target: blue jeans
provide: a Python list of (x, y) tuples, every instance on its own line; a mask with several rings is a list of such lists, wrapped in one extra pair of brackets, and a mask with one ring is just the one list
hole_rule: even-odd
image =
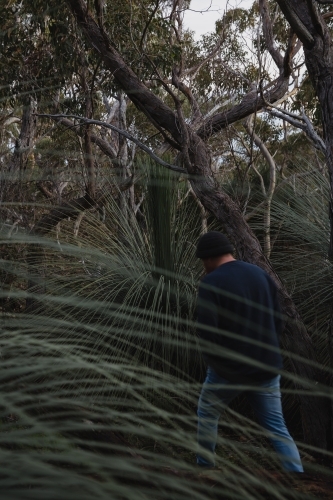
[[(285, 423), (282, 411), (280, 387), (280, 375), (271, 379), (256, 383), (251, 390), (246, 390), (246, 395), (259, 421), (260, 425), (270, 433), (269, 438), (282, 463), (284, 470), (292, 472), (304, 472), (297, 447), (289, 433)], [(210, 467), (215, 465), (214, 454), (217, 439), (218, 421), (222, 412), (235, 397), (243, 391), (239, 388), (239, 384), (231, 383), (220, 376), (209, 367), (207, 371), (206, 379), (203, 385), (198, 405), (198, 444), (197, 465)]]

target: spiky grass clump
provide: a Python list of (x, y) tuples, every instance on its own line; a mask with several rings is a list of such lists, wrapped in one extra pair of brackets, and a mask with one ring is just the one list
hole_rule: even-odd
[(9, 245), (22, 244), (38, 246), (41, 260), (27, 259), (35, 265), (17, 267), (17, 273), (36, 284), (27, 291), (12, 290), (11, 297), (20, 300), (29, 298), (30, 309), (23, 313), (5, 313), (2, 318), (2, 360), (0, 405), (3, 417), (0, 434), (1, 490), (6, 499), (131, 499), (212, 499), (305, 498), (301, 491), (287, 489), (262, 476), (262, 468), (279, 468), (277, 456), (267, 447), (264, 433), (256, 424), (230, 411), (221, 423), (224, 432), (219, 436), (217, 458), (221, 471), (213, 477), (201, 477), (194, 471), (196, 404), (200, 388), (200, 362), (193, 318), (197, 283), (201, 270), (194, 258), (193, 245), (200, 231), (200, 218), (188, 199), (184, 201), (186, 192), (176, 179), (159, 177), (154, 169), (147, 186), (146, 226), (127, 216), (113, 200), (109, 200), (105, 223), (95, 214), (87, 214), (81, 223), (79, 236), (74, 238), (64, 223), (57, 243), (52, 239), (20, 238), (3, 240)]

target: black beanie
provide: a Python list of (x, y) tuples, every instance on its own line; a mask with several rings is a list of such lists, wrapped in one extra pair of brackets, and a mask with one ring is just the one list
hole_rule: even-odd
[(234, 249), (227, 237), (221, 233), (217, 231), (211, 231), (201, 236), (197, 244), (196, 257), (201, 259), (205, 258), (214, 257), (220, 256), (225, 254), (232, 253)]

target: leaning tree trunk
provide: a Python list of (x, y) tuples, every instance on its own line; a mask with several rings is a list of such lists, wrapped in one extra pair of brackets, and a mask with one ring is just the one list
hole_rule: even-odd
[[(158, 97), (147, 88), (127, 65), (108, 38), (107, 33), (96, 22), (87, 9), (84, 0), (67, 0), (68, 5), (75, 16), (79, 25), (93, 48), (113, 75), (117, 82), (138, 109), (143, 112), (171, 145), (182, 152), (186, 167), (190, 175), (193, 189), (203, 206), (221, 222), (238, 250), (240, 257), (247, 261), (258, 265), (267, 271), (277, 284), (283, 299), (284, 311), (293, 322), (283, 337), (283, 347), (293, 353), (310, 360), (315, 360), (315, 355), (311, 339), (307, 333), (294, 304), (265, 257), (257, 239), (244, 219), (238, 207), (229, 196), (216, 186), (210, 167), (210, 156), (204, 141), (213, 134), (229, 124), (247, 116), (264, 106), (268, 102), (274, 102), (283, 96), (288, 89), (289, 71), (289, 60), (292, 48), (286, 54), (279, 77), (272, 88), (261, 96), (250, 93), (245, 96), (239, 105), (225, 112), (214, 115), (195, 133), (181, 118), (181, 113), (176, 114)], [(323, 399), (300, 395), (301, 408), (304, 437), (307, 443), (327, 449), (327, 430), (330, 424), (330, 415), (328, 405)], [(313, 367), (293, 358), (292, 365), (295, 373), (311, 381), (317, 380), (318, 374)]]
[[(194, 166), (191, 179), (191, 183), (194, 191), (204, 207), (222, 224), (228, 236), (235, 244), (239, 258), (248, 262), (259, 266), (267, 272), (273, 279), (278, 287), (284, 314), (289, 318), (282, 339), (282, 345), (283, 349), (304, 359), (304, 362), (290, 358), (292, 368), (295, 374), (304, 379), (313, 383), (324, 382), (322, 375), (318, 370), (306, 363), (306, 360), (315, 360), (316, 356), (311, 338), (307, 332), (301, 318), (293, 301), (262, 251), (261, 245), (244, 218), (238, 206), (229, 196), (216, 186), (212, 176), (206, 168), (205, 175), (197, 175), (195, 165), (209, 165), (209, 154), (205, 145), (194, 133), (193, 135), (190, 148), (192, 161)], [(308, 444), (324, 449), (330, 446), (329, 434), (332, 423), (329, 403), (327, 399), (321, 398), (316, 398), (305, 395), (300, 391), (299, 397), (304, 439)]]
[[(307, 0), (277, 0), (277, 1), (287, 20), (298, 37), (303, 44), (306, 65), (312, 83), (315, 90), (321, 107), (322, 121), (326, 151), (326, 161), (329, 173), (330, 187), (329, 213), (330, 225), (330, 240), (328, 252), (329, 258), (333, 261), (333, 44), (331, 34), (321, 13), (316, 2)], [(333, 360), (333, 333), (332, 329), (333, 319), (333, 307), (328, 329), (328, 341), (327, 345), (329, 352), (330, 359)], [(331, 401), (331, 427), (328, 431), (328, 439), (332, 450), (333, 446), (333, 401)], [(318, 3), (333, 3), (328, 1)], [(331, 387), (333, 386), (332, 379), (331, 380)]]

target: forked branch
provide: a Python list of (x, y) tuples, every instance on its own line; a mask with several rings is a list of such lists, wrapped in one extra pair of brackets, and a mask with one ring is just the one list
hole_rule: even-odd
[(45, 117), (53, 119), (72, 118), (80, 121), (81, 123), (92, 124), (111, 129), (112, 130), (122, 135), (137, 145), (141, 149), (147, 153), (152, 159), (161, 165), (169, 169), (183, 174), (187, 174), (187, 171), (184, 169), (175, 165), (172, 165), (166, 162), (157, 156), (153, 151), (140, 141), (126, 131), (122, 130), (115, 126), (104, 122), (99, 120), (89, 119), (75, 115), (65, 115), (59, 114), (55, 115), (49, 114), (38, 114), (39, 117)]

